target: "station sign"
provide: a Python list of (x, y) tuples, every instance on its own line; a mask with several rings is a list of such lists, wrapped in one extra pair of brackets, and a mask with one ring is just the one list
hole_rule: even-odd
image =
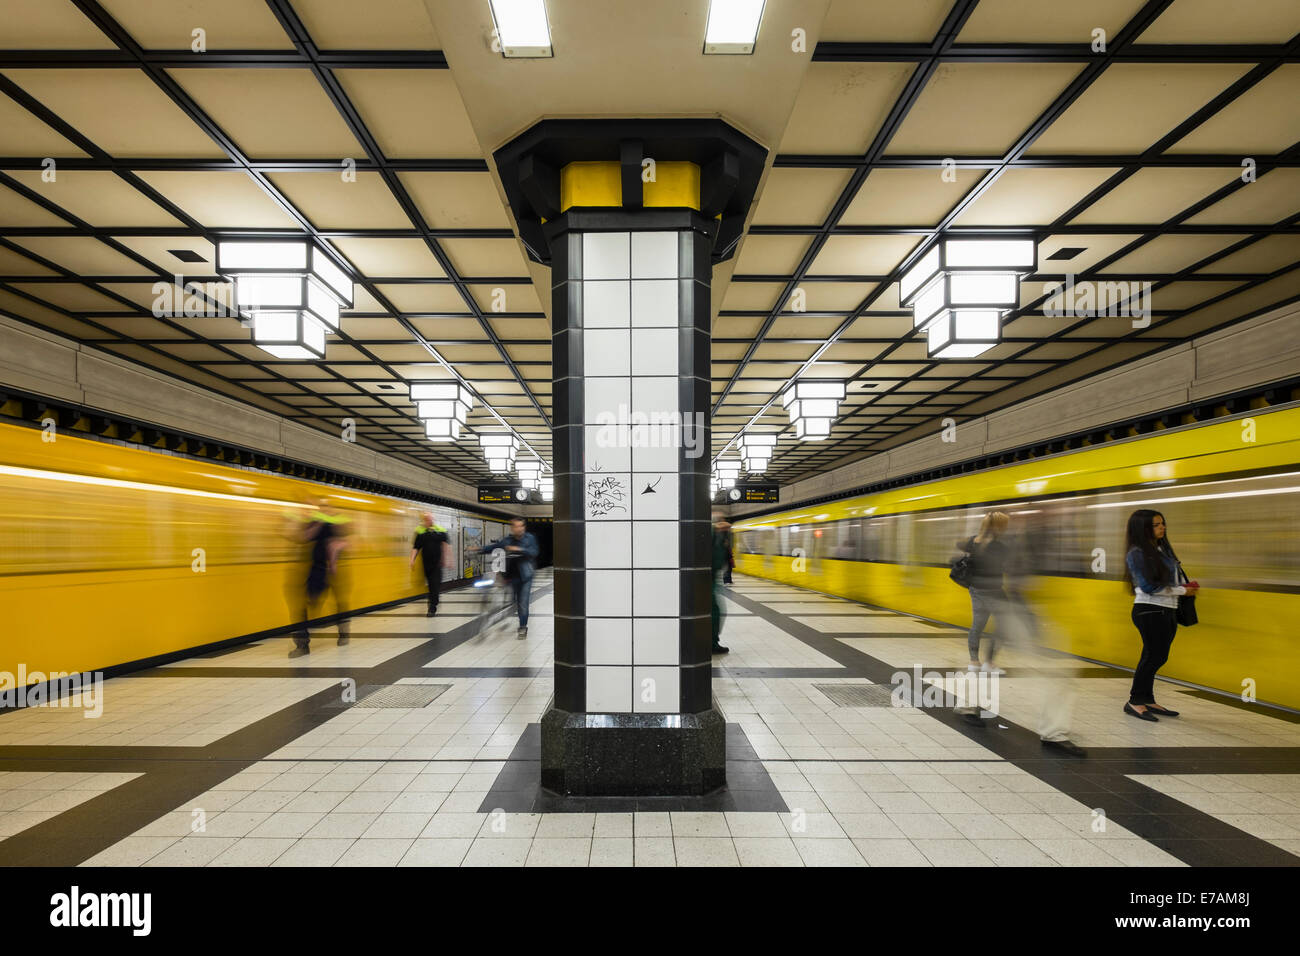
[(738, 482), (732, 489), (719, 490), (714, 499), (714, 503), (725, 504), (774, 503), (779, 502), (779, 485), (775, 482)]
[(533, 493), (523, 488), (520, 484), (511, 482), (480, 482), (477, 487), (477, 499), (479, 503), (500, 505), (521, 504), (530, 503), (533, 499)]

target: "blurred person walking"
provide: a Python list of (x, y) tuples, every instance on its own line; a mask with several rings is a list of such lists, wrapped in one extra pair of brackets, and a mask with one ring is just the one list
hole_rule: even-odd
[(1143, 720), (1157, 722), (1160, 716), (1177, 717), (1179, 712), (1159, 706), (1154, 699), (1154, 681), (1157, 671), (1168, 659), (1179, 621), (1179, 597), (1194, 596), (1199, 592), (1199, 583), (1187, 580), (1168, 538), (1164, 516), (1155, 510), (1139, 509), (1130, 516), (1126, 530), (1125, 579), (1134, 592), (1131, 618), (1141, 637), (1142, 651), (1135, 671), (1128, 702), (1123, 707), (1125, 713)]
[(410, 556), (409, 567), (413, 568), (418, 554), (422, 560), (423, 571), (428, 589), (428, 607), (426, 616), (431, 617), (437, 613), (444, 561), (444, 548), (450, 543), (446, 529), (436, 524), (431, 513), (423, 513), (423, 525), (417, 527)]
[(1003, 630), (1006, 601), (1003, 578), (1009, 551), (1000, 539), (1010, 522), (1006, 513), (994, 511), (983, 517), (978, 534), (968, 539), (959, 549), (969, 555), (970, 577), (968, 585), (972, 607), (972, 622), (968, 634), (969, 670), (980, 670), (996, 674), (1005, 673), (993, 665), (998, 639), (997, 634), (989, 636), (987, 661), (981, 664), (980, 655), (980, 641), (991, 617), (996, 617), (999, 631)]
[(732, 575), (735, 566), (734, 553), (734, 537), (731, 523), (724, 520), (722, 524), (726, 557), (723, 574), (723, 584), (733, 584)]
[(347, 546), (345, 525), (348, 521), (330, 505), (321, 505), (312, 515), (301, 533), (300, 540), (310, 545), (310, 557), (300, 627), (294, 635), (295, 648), (289, 654), (290, 658), (309, 654), (310, 634), (308, 623), (320, 608), (327, 592), (332, 594), (336, 607), (339, 646), (349, 643), (347, 618), (343, 616), (343, 602), (339, 580), (338, 557)]
[(712, 541), (712, 654), (728, 654), (729, 648), (720, 644), (720, 634), (725, 617), (721, 593), (723, 582), (723, 571), (727, 570), (730, 553), (730, 524), (719, 515), (715, 515)]
[(500, 548), (506, 552), (507, 560), (505, 576), (511, 587), (517, 607), (519, 625), (517, 633), (517, 639), (526, 639), (532, 580), (540, 548), (535, 536), (526, 531), (524, 519), (517, 517), (510, 521), (510, 534), (481, 548), (482, 553), (487, 554)]

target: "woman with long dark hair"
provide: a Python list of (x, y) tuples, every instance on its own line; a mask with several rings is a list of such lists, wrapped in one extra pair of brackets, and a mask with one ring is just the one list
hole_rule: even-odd
[(1135, 597), (1131, 617), (1142, 639), (1142, 652), (1134, 674), (1129, 700), (1124, 706), (1124, 713), (1154, 723), (1159, 716), (1176, 717), (1179, 713), (1157, 705), (1154, 696), (1154, 679), (1157, 671), (1168, 659), (1171, 645), (1177, 629), (1178, 598), (1185, 594), (1196, 595), (1199, 586), (1194, 582), (1179, 584), (1181, 566), (1169, 541), (1164, 516), (1155, 510), (1139, 509), (1129, 517), (1126, 534), (1126, 563), (1125, 579), (1133, 589)]

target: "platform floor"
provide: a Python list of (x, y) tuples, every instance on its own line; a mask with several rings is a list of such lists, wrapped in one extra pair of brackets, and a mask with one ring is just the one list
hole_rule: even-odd
[[(475, 592), (448, 592), (434, 620), (416, 603), (355, 618), (350, 644), (338, 646), (333, 632), (316, 634), (309, 657), (289, 659), (289, 639), (261, 641), (107, 681), (103, 716), (93, 721), (71, 708), (37, 708), (0, 714), (0, 865), (179, 866), (486, 865), (846, 865), (1101, 866), (1300, 865), (1300, 718), (1162, 681), (1157, 696), (1183, 716), (1149, 725), (1122, 714), (1129, 674), (1074, 659), (1009, 647), (1001, 657), (997, 713), (974, 725), (948, 706), (890, 706), (891, 680), (900, 671), (960, 672), (966, 661), (964, 633), (954, 628), (741, 575), (728, 591), (724, 639), (732, 653), (715, 659), (715, 693), (728, 722), (729, 788), (710, 797), (560, 801), (537, 788), (538, 723), (551, 692), (552, 580), (544, 570), (535, 584), (528, 638), (517, 641), (513, 624), (480, 630)], [(1090, 751), (1082, 760), (1044, 751), (1035, 728), (1043, 695), (1073, 699), (1072, 738)], [(392, 686), (416, 699), (385, 701), (367, 694)]]

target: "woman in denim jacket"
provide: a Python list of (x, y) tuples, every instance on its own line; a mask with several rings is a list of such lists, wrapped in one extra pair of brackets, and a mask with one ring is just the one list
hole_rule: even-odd
[(1180, 564), (1168, 540), (1164, 516), (1154, 510), (1142, 509), (1134, 512), (1128, 520), (1126, 538), (1126, 580), (1135, 592), (1131, 617), (1141, 636), (1142, 652), (1134, 674), (1129, 700), (1123, 707), (1125, 713), (1143, 720), (1155, 722), (1159, 716), (1176, 717), (1179, 713), (1155, 704), (1154, 679), (1157, 671), (1168, 659), (1171, 645), (1177, 629), (1176, 615), (1179, 597), (1186, 594), (1195, 595), (1199, 587), (1195, 582), (1179, 585)]

